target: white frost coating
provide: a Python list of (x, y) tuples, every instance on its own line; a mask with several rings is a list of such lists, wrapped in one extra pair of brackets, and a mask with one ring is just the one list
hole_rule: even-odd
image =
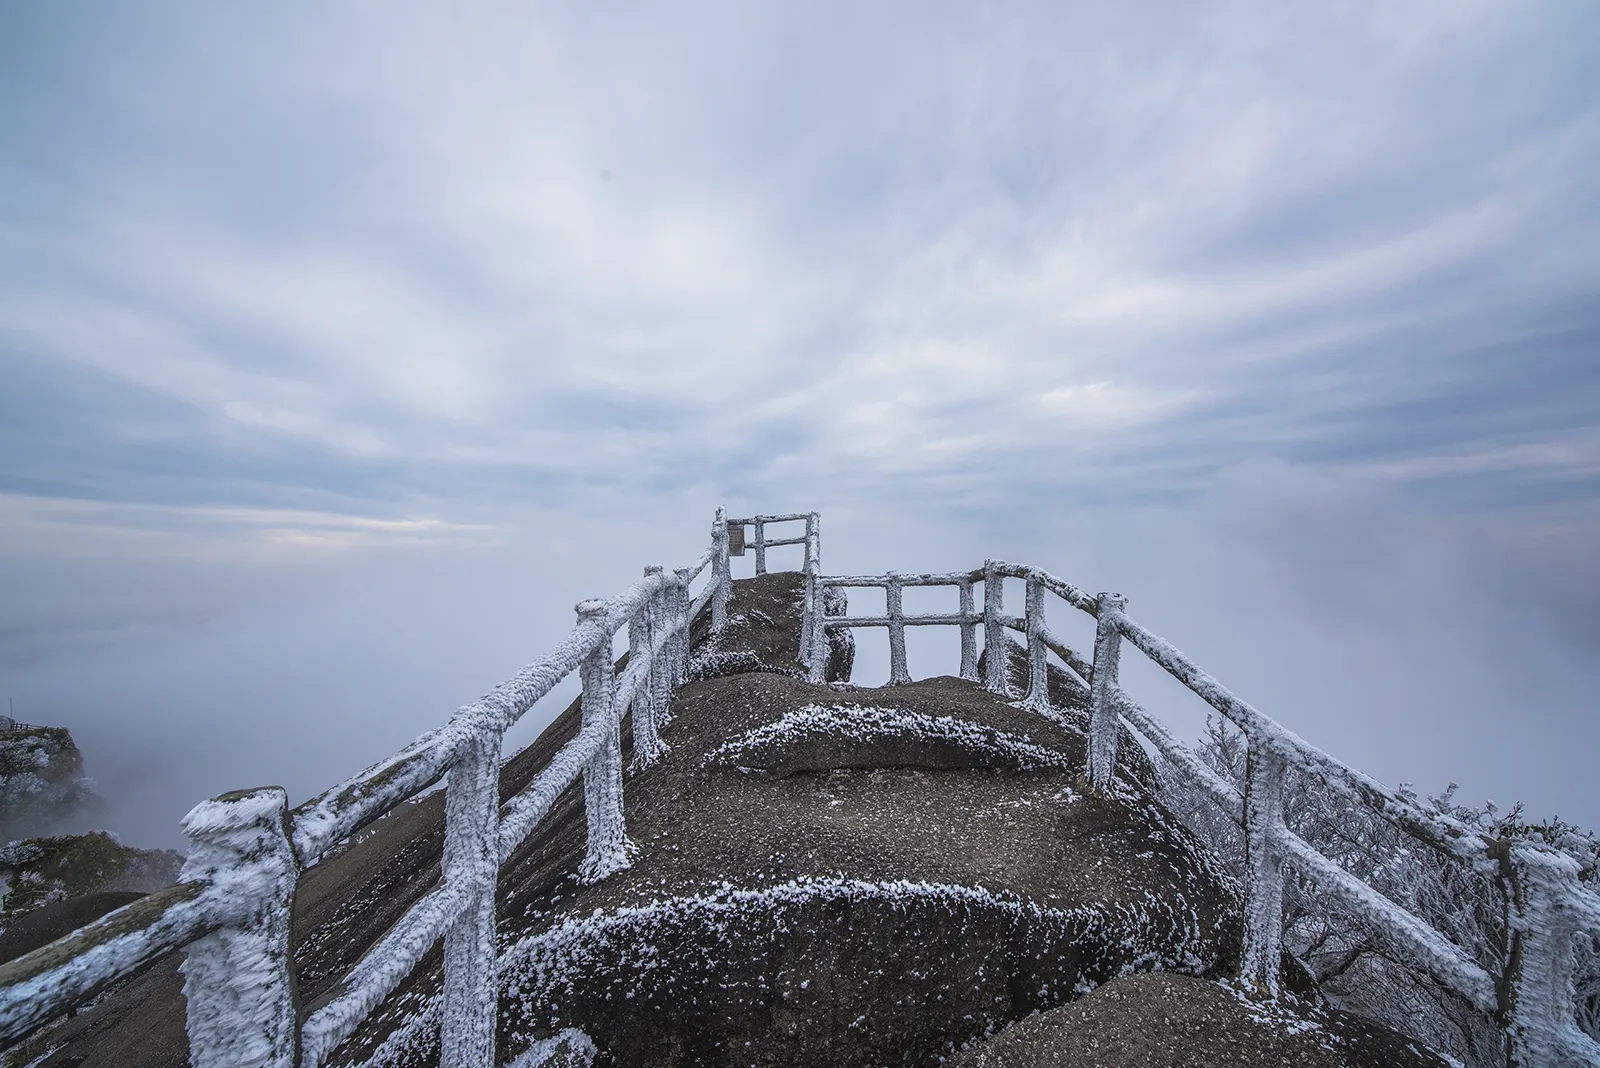
[(994, 693), (1006, 694), (1008, 690), (1006, 671), (1009, 654), (1002, 616), (1003, 610), (1003, 561), (985, 560), (983, 572), (984, 590), (984, 602), (985, 688)]
[(1115, 621), (1127, 600), (1115, 594), (1101, 593), (1097, 602), (1098, 616), (1091, 686), (1090, 740), (1088, 750), (1089, 777), (1091, 788), (1103, 795), (1112, 789), (1118, 738), (1119, 721), (1114, 696), (1118, 681), (1120, 637)]
[(1395, 946), (1449, 987), (1466, 997), (1481, 1009), (1493, 1013), (1497, 1005), (1493, 979), (1462, 952), (1430, 926), (1404, 910), (1361, 879), (1324, 856), (1308, 843), (1285, 828), (1276, 831), (1279, 846), (1290, 863), (1325, 891), (1342, 900), (1347, 907), (1371, 926), (1393, 938)]
[(701, 593), (695, 597), (691, 605), (690, 618), (697, 617), (702, 610), (711, 602), (717, 591), (716, 583), (711, 583), (702, 589)]
[(1085, 661), (1062, 640), (1047, 627), (1041, 627), (1040, 638), (1046, 647), (1056, 653), (1084, 686), (1089, 688), (1092, 684), (1092, 665)]
[[(498, 856), (499, 764), (501, 736), (494, 723), (484, 723), (468, 746), (463, 747), (451, 771), (445, 799), (445, 837), (441, 867), (441, 883), (458, 890), (466, 899), (461, 912), (444, 935), (443, 960), (444, 986), (440, 1068), (481, 1068), (494, 1064), (497, 988), (495, 940), (495, 897), (499, 860)], [(601, 650), (609, 657), (609, 641)]]
[(581, 1030), (574, 1028), (565, 1028), (550, 1038), (535, 1043), (512, 1063), (508, 1068), (589, 1068), (598, 1052), (592, 1040)]
[[(626, 837), (623, 808), (619, 723), (614, 698), (613, 657), (609, 639), (587, 656), (582, 667), (581, 720), (584, 726), (602, 723), (606, 738), (583, 772), (587, 833), (586, 853), (579, 869), (580, 878), (590, 884), (628, 866), (635, 848)], [(588, 619), (606, 610), (603, 601), (585, 601), (576, 606), (580, 618)]]
[(934, 716), (902, 709), (844, 706), (826, 706), (811, 704), (789, 712), (776, 721), (753, 730), (710, 751), (706, 761), (734, 761), (763, 750), (778, 751), (808, 737), (820, 735), (860, 742), (899, 737), (951, 743), (972, 752), (1002, 756), (1015, 761), (1019, 770), (1064, 769), (1070, 766), (1064, 755), (1008, 733), (950, 716)]
[(288, 835), (286, 791), (271, 787), (219, 797), (196, 806), (182, 822), (190, 844), (180, 880), (210, 882), (214, 898), (226, 911), (216, 919), (226, 926), (187, 945), (183, 965), (191, 1068), (295, 1068), (298, 1039), (293, 977), (289, 953), (290, 911), (299, 869)]
[(708, 547), (694, 565), (687, 569), (686, 582), (693, 582), (714, 559), (715, 551), (714, 547)]
[(1029, 682), (1025, 706), (1034, 711), (1049, 710), (1047, 650), (1044, 639), (1045, 630), (1044, 587), (1036, 575), (1031, 575), (1027, 581), (1025, 611)]
[(449, 723), (423, 735), (395, 756), (373, 766), (295, 810), (294, 837), (297, 855), (304, 867), (315, 863), (329, 846), (441, 778), (464, 732), (461, 723), (477, 723), (486, 712), (504, 730), (514, 724), (524, 713), (582, 663), (583, 658), (628, 622), (641, 606), (670, 581), (658, 576), (640, 581), (617, 597), (601, 603), (605, 610), (583, 620), (551, 651), (479, 700), (459, 710)]
[(1283, 820), (1284, 762), (1276, 752), (1252, 745), (1247, 754), (1244, 812), (1245, 848), (1245, 902), (1241, 977), (1264, 988), (1273, 997), (1277, 997), (1283, 926), (1283, 854), (1279, 842), (1286, 830)]
[(1340, 763), (1230, 693), (1216, 679), (1199, 669), (1172, 645), (1126, 617), (1120, 610), (1114, 613), (1116, 626), (1134, 645), (1246, 733), (1255, 742), (1273, 747), (1291, 766), (1322, 781), (1347, 796), (1361, 802), (1417, 838), (1471, 863), (1488, 861), (1492, 844), (1482, 832), (1402, 797), (1368, 777)]
[(1243, 796), (1233, 785), (1224, 779), (1172, 736), (1162, 724), (1151, 716), (1118, 686), (1113, 692), (1115, 706), (1119, 714), (1154, 744), (1159, 752), (1174, 765), (1180, 768), (1195, 782), (1210, 793), (1224, 812), (1242, 826), (1243, 822)]
[(1516, 877), (1511, 902), (1510, 925), (1513, 937), (1512, 997), (1508, 1015), (1513, 1068), (1548, 1068), (1600, 1064), (1600, 1046), (1577, 1029), (1575, 1022), (1574, 939), (1582, 903), (1576, 893), (1580, 868), (1576, 859), (1565, 853), (1521, 842), (1510, 851)]
[[(687, 662), (687, 585), (715, 560), (715, 545), (673, 577), (650, 577), (608, 602), (599, 626), (581, 621), (554, 649), (434, 730), (297, 809), (289, 819), (281, 790), (241, 792), (198, 805), (184, 823), (194, 841), (183, 882), (128, 905), (34, 953), (0, 967), (0, 1041), (18, 1037), (170, 950), (188, 945), (186, 993), (194, 1064), (290, 1064), (298, 1041), (292, 1018), (292, 977), (287, 956), (287, 906), (298, 870), (322, 859), (330, 848), (443, 777), (462, 754), (477, 748), (496, 750), (479, 777), (491, 789), (475, 791), (479, 815), (470, 821), (476, 863), (452, 866), (480, 889), (469, 903), (489, 918), (474, 920), (475, 929), (492, 931), (492, 889), (502, 844), (514, 849), (549, 805), (542, 796), (506, 806), (514, 821), (503, 835), (495, 826), (499, 731), (510, 725), (643, 607), (665, 600), (683, 623), (667, 631), (666, 693)], [(415, 964), (399, 944), (438, 918), (409, 912), (391, 941), (381, 942), (346, 980), (352, 992), (381, 974), (400, 977)], [(590, 761), (616, 735), (614, 718), (609, 736), (583, 734), (557, 756)], [(370, 1005), (346, 1022), (333, 1004), (312, 1020), (354, 1027)], [(535, 783), (546, 788), (559, 778), (565, 786), (578, 772), (552, 766)], [(620, 768), (612, 792), (620, 827)], [(475, 950), (468, 959), (487, 959)]]
[[(623, 684), (619, 686), (615, 702), (619, 710), (630, 707), (633, 736), (633, 767), (646, 767), (665, 753), (666, 747), (659, 737), (657, 727), (658, 710), (665, 707), (665, 697), (670, 691), (670, 670), (666, 653), (669, 643), (667, 631), (667, 599), (672, 591), (664, 586), (630, 621), (628, 663)], [(663, 568), (658, 564), (645, 567), (646, 576), (663, 574)]]
[(976, 627), (973, 619), (975, 611), (972, 580), (964, 576), (959, 583), (959, 613), (962, 618), (960, 625), (961, 652), (960, 656), (959, 677), (965, 680), (974, 682), (978, 681), (977, 668), (977, 650)]
[(712, 528), (713, 548), (713, 575), (711, 580), (712, 598), (712, 616), (711, 623), (713, 630), (721, 630), (726, 620), (727, 608), (731, 595), (731, 573), (729, 563), (729, 547), (728, 524), (724, 509), (719, 507), (716, 512)]
[(907, 662), (907, 654), (905, 640), (905, 620), (902, 598), (902, 585), (898, 577), (891, 572), (886, 588), (886, 614), (888, 621), (888, 631), (891, 669), (889, 683), (895, 685), (911, 682)]
[(346, 975), (336, 996), (308, 1018), (302, 1030), (302, 1053), (304, 1068), (315, 1068), (325, 1062), (329, 1054), (393, 991), (470, 902), (466, 886), (438, 886), (419, 899)]
[(206, 893), (205, 883), (185, 882), (158, 892), (115, 911), (52, 944), (0, 966), (0, 1043), (8, 1043), (92, 996), (108, 984), (130, 974), (157, 957), (180, 946), (214, 926), (211, 915), (227, 904)]
[[(716, 891), (563, 918), (552, 927), (516, 942), (501, 958), (501, 973), (507, 978), (508, 994), (527, 1003), (542, 994), (563, 990), (577, 977), (592, 973), (604, 955), (621, 950), (638, 975), (666, 974), (701, 963), (654, 953), (658, 931), (696, 922), (713, 931), (748, 932), (754, 918), (820, 902), (881, 902), (900, 909), (940, 907), (956, 912), (977, 909), (998, 912), (1014, 922), (1037, 923), (1061, 937), (1085, 944), (1117, 931), (1116, 950), (1157, 950), (1197, 972), (1203, 970), (1203, 937), (1193, 910), (1147, 895), (1142, 901), (1113, 906), (1088, 905), (1067, 909), (1051, 908), (1006, 892), (993, 892), (982, 887), (898, 880), (875, 881), (837, 877), (804, 877), (784, 883), (756, 888), (735, 888), (726, 884)], [(403, 1038), (390, 1048), (403, 1053)]]
[(579, 733), (562, 747), (551, 761), (533, 780), (528, 787), (505, 805), (500, 820), (500, 862), (504, 864), (549, 811), (562, 791), (572, 784), (607, 742), (610, 728), (604, 719), (596, 719), (581, 726)]

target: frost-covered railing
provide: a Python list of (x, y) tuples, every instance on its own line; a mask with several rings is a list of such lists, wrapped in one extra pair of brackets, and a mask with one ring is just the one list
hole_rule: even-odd
[[(770, 515), (757, 515), (747, 518), (726, 520), (726, 527), (742, 532), (745, 527), (753, 527), (753, 538), (747, 541), (741, 536), (740, 545), (749, 544), (753, 549), (755, 575), (767, 574), (767, 550), (773, 547), (803, 545), (802, 575), (803, 585), (800, 662), (807, 664), (811, 662), (812, 640), (815, 636), (814, 613), (819, 603), (820, 589), (817, 584), (820, 573), (820, 518), (817, 512)], [(783, 524), (804, 522), (803, 534), (769, 540), (766, 527), (773, 524)], [(714, 625), (720, 626), (723, 616), (714, 617)]]
[[(1509, 1065), (1520, 1068), (1600, 1064), (1600, 1046), (1576, 1027), (1573, 939), (1578, 934), (1600, 935), (1600, 897), (1580, 885), (1578, 861), (1566, 854), (1528, 840), (1495, 838), (1424, 806), (1341, 764), (1238, 698), (1172, 646), (1127, 616), (1125, 599), (1109, 592), (1093, 596), (1040, 569), (990, 560), (979, 570), (956, 573), (818, 577), (805, 648), (816, 651), (830, 629), (879, 626), (888, 629), (891, 683), (910, 682), (905, 645), (906, 627), (948, 625), (961, 628), (960, 677), (979, 682), (977, 628), (984, 630), (984, 686), (997, 693), (1009, 693), (1008, 663), (1006, 630), (1026, 636), (1028, 681), (1024, 704), (1048, 709), (1047, 658), (1051, 652), (1090, 690), (1088, 777), (1093, 790), (1110, 793), (1120, 726), (1127, 724), (1215, 798), (1243, 826), (1246, 841), (1245, 926), (1241, 972), (1274, 996), (1278, 991), (1285, 868), (1289, 865), (1356, 911), (1438, 981), (1498, 1019), (1505, 1030)], [(1285, 772), (1292, 768), (1375, 812), (1415, 838), (1504, 882), (1511, 913), (1509, 950), (1499, 982), (1443, 935), (1325, 856), (1289, 829), (1283, 815)], [(1246, 787), (1243, 794), (1180, 743), (1118, 685), (1118, 664), (1124, 639), (1198, 695), (1242, 732), (1248, 743)], [(1048, 628), (1045, 611), (1047, 592), (1097, 619), (1092, 661), (1086, 661)], [(871, 587), (885, 590), (885, 613), (878, 616), (826, 616), (820, 592), (831, 587)], [(905, 587), (956, 586), (960, 605), (955, 613), (907, 615), (902, 607)], [(1024, 615), (1008, 615), (1004, 607), (1005, 578), (1024, 580)], [(823, 681), (826, 656), (807, 659), (812, 681)], [(983, 608), (975, 608), (974, 586), (983, 584)]]
[[(575, 628), (546, 655), (396, 754), (293, 810), (279, 787), (229, 793), (197, 805), (183, 820), (190, 848), (178, 884), (141, 899), (0, 968), (0, 1045), (17, 1040), (173, 949), (183, 948), (190, 1063), (197, 1068), (316, 1068), (391, 993), (436, 942), (444, 940), (441, 1068), (492, 1068), (498, 1000), (495, 946), (495, 889), (499, 867), (539, 824), (562, 791), (582, 776), (588, 838), (579, 877), (592, 882), (630, 864), (623, 814), (620, 724), (630, 708), (634, 763), (647, 765), (665, 749), (656, 730), (688, 662), (690, 623), (709, 602), (720, 625), (730, 594), (727, 521), (719, 508), (712, 529), (712, 544), (691, 567), (673, 571), (647, 566), (642, 579), (616, 598), (579, 602)], [(290, 948), (291, 905), (298, 876), (350, 836), (447, 776), (441, 879), (371, 947), (316, 1010), (300, 1020)], [(498, 792), (503, 732), (575, 670), (582, 681), (580, 728), (522, 793), (502, 802)], [(629, 656), (620, 675), (615, 672), (613, 637), (626, 626)], [(806, 544), (812, 560), (817, 558), (815, 513), (808, 518)], [(709, 568), (709, 581), (691, 598), (691, 586)]]

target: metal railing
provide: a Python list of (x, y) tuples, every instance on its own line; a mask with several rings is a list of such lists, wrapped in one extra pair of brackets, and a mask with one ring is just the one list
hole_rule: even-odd
[[(1291, 867), (1381, 931), (1407, 959), (1499, 1022), (1506, 1035), (1508, 1064), (1520, 1068), (1600, 1064), (1600, 1045), (1576, 1027), (1573, 938), (1580, 933), (1600, 937), (1600, 897), (1581, 884), (1578, 860), (1536, 841), (1493, 837), (1402, 795), (1331, 758), (1234, 695), (1167, 642), (1127, 616), (1125, 598), (1107, 592), (1094, 596), (1041, 569), (991, 560), (970, 573), (821, 576), (809, 590), (814, 650), (830, 629), (880, 626), (888, 631), (891, 684), (910, 682), (904, 635), (910, 626), (957, 626), (961, 632), (960, 677), (978, 680), (977, 628), (983, 628), (985, 688), (1009, 696), (1007, 629), (1025, 637), (1028, 685), (1021, 702), (1036, 709), (1048, 708), (1048, 653), (1053, 653), (1089, 690), (1088, 780), (1092, 790), (1110, 794), (1121, 725), (1127, 725), (1212, 796), (1242, 826), (1245, 836), (1243, 977), (1274, 997), (1278, 993), (1285, 873)], [(1500, 878), (1509, 904), (1509, 948), (1498, 980), (1425, 921), (1409, 913), (1294, 833), (1284, 821), (1285, 774), (1291, 769), (1316, 780), (1444, 854)], [(1211, 769), (1125, 692), (1118, 682), (1120, 651), (1125, 639), (1242, 731), (1247, 743), (1246, 787), (1242, 792)], [(1092, 661), (1086, 661), (1049, 629), (1044, 608), (1047, 592), (1097, 620)], [(885, 613), (874, 616), (824, 616), (821, 593), (829, 587), (871, 587), (885, 590)], [(955, 613), (907, 615), (902, 607), (905, 587), (954, 586), (960, 594)], [(1008, 615), (1003, 602), (1006, 577), (1025, 581), (1024, 615)], [(822, 681), (826, 658), (808, 660), (811, 681)], [(983, 584), (983, 609), (975, 608), (974, 586)]]
[[(136, 901), (0, 968), (0, 1045), (17, 1041), (174, 949), (182, 949), (190, 1061), (194, 1068), (314, 1068), (322, 1063), (442, 939), (441, 1068), (493, 1068), (497, 1006), (495, 888), (499, 869), (549, 811), (562, 791), (582, 777), (588, 839), (579, 877), (590, 883), (628, 866), (634, 848), (625, 835), (619, 726), (630, 708), (634, 763), (648, 765), (665, 750), (656, 732), (673, 690), (687, 675), (690, 623), (709, 602), (721, 626), (731, 591), (727, 521), (719, 508), (712, 529), (712, 544), (692, 566), (674, 571), (647, 566), (642, 579), (616, 598), (579, 602), (575, 628), (548, 653), (391, 757), (292, 810), (279, 786), (241, 791), (200, 803), (182, 821), (190, 847), (177, 884)], [(292, 899), (299, 874), (328, 856), (337, 844), (447, 776), (441, 878), (361, 958), (315, 1011), (300, 1019), (290, 941)], [(580, 728), (524, 791), (502, 803), (498, 795), (502, 737), (531, 707), (574, 671), (581, 678)], [(620, 675), (615, 672), (613, 637), (626, 626), (629, 656)], [(818, 522), (812, 513), (804, 541), (816, 560)], [(712, 575), (696, 596), (690, 588), (709, 567)]]

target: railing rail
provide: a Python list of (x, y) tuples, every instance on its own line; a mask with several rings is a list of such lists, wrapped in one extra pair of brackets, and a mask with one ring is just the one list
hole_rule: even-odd
[[(579, 602), (575, 627), (545, 655), (395, 754), (292, 810), (282, 789), (273, 787), (224, 795), (196, 807), (183, 821), (190, 848), (178, 884), (144, 898), (0, 968), (0, 1044), (18, 1040), (171, 950), (183, 949), (190, 1063), (196, 1068), (312, 1068), (321, 1065), (442, 939), (444, 945), (441, 1068), (491, 1068), (498, 1006), (494, 895), (499, 868), (529, 836), (565, 789), (582, 777), (588, 838), (579, 878), (593, 882), (629, 865), (634, 847), (625, 834), (619, 726), (631, 709), (634, 764), (646, 766), (666, 751), (658, 733), (674, 688), (687, 677), (690, 623), (709, 603), (716, 627), (724, 624), (731, 589), (727, 519), (720, 508), (712, 525), (712, 544), (686, 569), (645, 568), (643, 578), (613, 599)], [(335, 845), (447, 776), (440, 884), (422, 896), (356, 963), (318, 1009), (299, 1020), (290, 947), (291, 905), (299, 873), (325, 859)], [(503, 733), (565, 678), (576, 672), (582, 680), (580, 729), (521, 793), (500, 803), (499, 772)], [(821, 555), (817, 513), (761, 518), (763, 523), (803, 518), (809, 606)], [(628, 659), (621, 673), (614, 672), (614, 637), (628, 630)], [(711, 575), (697, 595), (690, 588), (710, 568)]]
[[(708, 608), (713, 628), (725, 625), (731, 592), (730, 527), (754, 527), (756, 574), (765, 574), (767, 548), (804, 545), (801, 659), (814, 682), (825, 678), (831, 629), (882, 626), (889, 638), (891, 683), (911, 680), (904, 639), (907, 626), (956, 626), (961, 635), (960, 676), (977, 682), (979, 627), (987, 650), (982, 684), (1040, 711), (1048, 707), (1048, 655), (1053, 655), (1090, 690), (1088, 777), (1092, 790), (1111, 792), (1120, 728), (1127, 724), (1212, 797), (1243, 828), (1246, 846), (1244, 977), (1277, 994), (1284, 872), (1289, 866), (1355, 909), (1434, 979), (1500, 1020), (1512, 1068), (1600, 1063), (1600, 1047), (1575, 1027), (1572, 937), (1600, 934), (1600, 897), (1580, 884), (1576, 859), (1535, 842), (1488, 836), (1344, 766), (1241, 700), (1168, 643), (1127, 616), (1125, 598), (1092, 595), (1043, 570), (994, 560), (968, 572), (825, 577), (821, 572), (820, 519), (816, 512), (729, 519), (718, 509), (709, 546), (689, 568), (646, 567), (643, 578), (614, 599), (580, 602), (575, 627), (545, 655), (405, 748), (291, 811), (280, 787), (241, 791), (201, 803), (184, 820), (190, 848), (179, 881), (0, 968), (0, 1043), (18, 1039), (174, 949), (183, 948), (191, 1065), (203, 1068), (316, 1068), (406, 978), (436, 942), (445, 942), (441, 1067), (488, 1068), (493, 1064), (497, 997), (494, 896), (498, 871), (567, 789), (582, 777), (588, 837), (579, 877), (595, 881), (631, 863), (623, 810), (620, 728), (631, 709), (634, 763), (647, 766), (666, 749), (658, 734), (674, 688), (686, 678), (690, 622)], [(327, 857), (332, 847), (448, 775), (441, 880), (366, 952), (315, 1012), (299, 1020), (289, 934), (294, 886), (300, 872)], [(1290, 770), (1324, 784), (1446, 855), (1503, 879), (1509, 905), (1510, 947), (1498, 980), (1438, 932), (1294, 835), (1283, 819), (1284, 778)], [(1240, 729), (1247, 741), (1247, 775), (1243, 792), (1212, 770), (1122, 689), (1117, 672), (1124, 639)], [(521, 793), (501, 803), (497, 794), (503, 732), (575, 671), (582, 681), (580, 728)], [(1093, 657), (1087, 661), (1048, 627), (1046, 593), (1095, 618)], [(885, 612), (874, 616), (828, 615), (830, 588), (884, 588)], [(955, 586), (960, 598), (956, 612), (906, 614), (902, 591), (924, 586)], [(1024, 636), (1027, 692), (1010, 694), (1008, 629)], [(1024, 580), (1024, 614), (1006, 613), (1003, 581)], [(768, 539), (768, 524), (804, 522), (801, 537)], [(615, 672), (614, 637), (628, 628), (628, 662)]]
[[(1324, 892), (1353, 909), (1391, 941), (1396, 951), (1501, 1024), (1506, 1036), (1508, 1065), (1518, 1068), (1600, 1064), (1600, 1046), (1577, 1028), (1571, 938), (1579, 933), (1600, 937), (1600, 897), (1580, 884), (1577, 860), (1535, 841), (1497, 838), (1423, 805), (1342, 764), (1238, 698), (1167, 642), (1127, 616), (1125, 599), (1115, 594), (1092, 595), (1040, 569), (988, 559), (982, 568), (966, 572), (819, 577), (819, 588), (881, 588), (886, 592), (884, 614), (818, 618), (817, 633), (843, 628), (886, 628), (890, 652), (890, 684), (908, 681), (904, 629), (915, 626), (957, 626), (962, 634), (960, 677), (977, 681), (976, 628), (984, 630), (985, 687), (1039, 709), (1048, 703), (1047, 655), (1053, 653), (1090, 691), (1088, 778), (1092, 790), (1111, 793), (1120, 728), (1125, 724), (1149, 741), (1168, 763), (1210, 795), (1243, 829), (1245, 841), (1243, 976), (1273, 997), (1278, 993), (1285, 870), (1292, 866)], [(1283, 815), (1285, 776), (1290, 770), (1319, 782), (1447, 856), (1501, 879), (1510, 905), (1510, 945), (1498, 980), (1439, 932), (1337, 864), (1290, 830)], [(1204, 763), (1124, 691), (1117, 676), (1124, 639), (1241, 730), (1247, 742), (1246, 785), (1242, 792)], [(1087, 661), (1048, 628), (1046, 592), (1096, 619), (1092, 660)], [(952, 586), (960, 592), (958, 611), (906, 615), (900, 591), (911, 586)], [(1011, 694), (1008, 676), (1008, 629), (1024, 636), (1028, 680), (1024, 693)], [(1006, 614), (1003, 583), (1006, 578), (1024, 580), (1025, 614)], [(983, 608), (975, 608), (976, 583), (983, 583)], [(811, 661), (811, 679), (821, 681), (820, 664)]]

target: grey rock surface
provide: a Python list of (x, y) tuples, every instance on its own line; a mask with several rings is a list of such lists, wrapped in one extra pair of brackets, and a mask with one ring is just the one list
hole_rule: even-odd
[(1290, 1068), (1447, 1068), (1446, 1060), (1397, 1034), (1350, 1015), (1286, 997), (1273, 1005), (1250, 1001), (1222, 984), (1172, 974), (1145, 974), (1116, 979), (1071, 1004), (1029, 1018), (945, 1062), (951, 1068)]

